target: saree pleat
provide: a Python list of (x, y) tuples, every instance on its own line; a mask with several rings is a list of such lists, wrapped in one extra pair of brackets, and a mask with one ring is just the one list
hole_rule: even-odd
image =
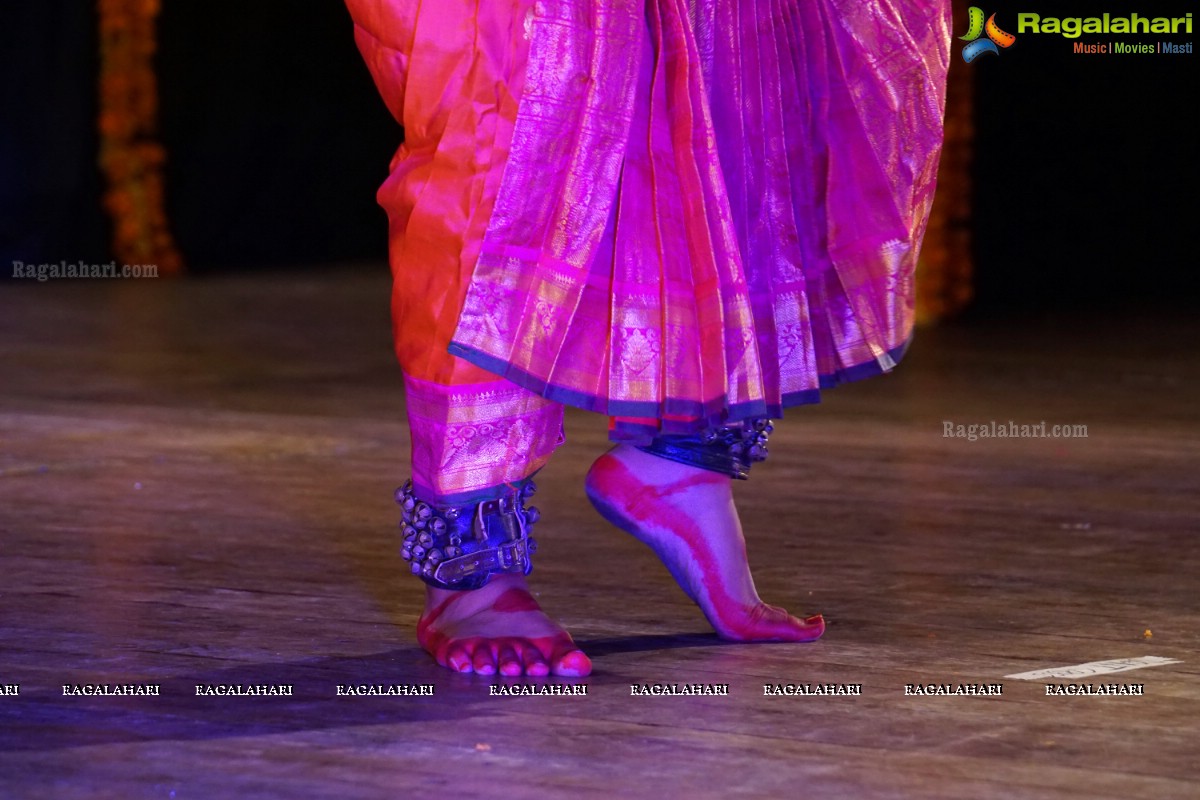
[[(425, 315), (449, 354), (547, 398), (614, 416), (613, 438), (643, 439), (657, 432), (677, 433), (818, 400), (822, 388), (891, 369), (907, 347), (913, 324), (913, 271), (934, 188), (949, 50), (949, 4), (901, 0), (536, 0), (524, 24), (519, 77), (498, 59), (467, 61), (454, 42), (410, 42), (411, 52), (448, 66), (440, 77), (448, 108), (469, 87), (477, 120), (455, 123), (477, 132), (476, 158), (487, 178), (470, 183), (474, 198), (460, 203), (461, 262), (454, 278), (426, 281), (441, 291), (437, 312)], [(454, 191), (447, 183), (408, 183), (380, 200), (439, 208), (427, 194)], [(401, 114), (410, 115), (413, 77), (380, 81), (381, 91), (410, 92)], [(494, 111), (488, 105), (489, 80), (519, 94), (511, 111), (502, 91)], [(406, 237), (433, 219), (400, 213)], [(348, 0), (354, 6), (412, 6), (411, 0)], [(394, 251), (393, 260), (416, 272), (436, 270)], [(387, 64), (402, 64), (405, 45), (391, 41)]]

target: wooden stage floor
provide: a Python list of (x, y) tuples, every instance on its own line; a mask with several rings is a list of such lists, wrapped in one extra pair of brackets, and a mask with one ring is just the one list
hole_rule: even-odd
[[(418, 797), (1197, 798), (1200, 794), (1200, 547), (1197, 539), (1200, 391), (1197, 320), (1080, 317), (951, 325), (922, 332), (896, 373), (829, 392), (823, 405), (793, 411), (772, 440), (772, 456), (738, 492), (760, 589), (768, 601), (828, 617), (827, 636), (815, 645), (732, 645), (718, 641), (647, 550), (606, 525), (584, 500), (581, 475), (605, 446), (605, 420), (570, 412), (567, 444), (542, 476), (535, 590), (596, 662), (584, 696), (492, 696), (490, 686), (515, 682), (451, 674), (433, 665), (412, 640), (421, 588), (396, 555), (394, 487), (405, 478), (407, 451), (400, 378), (389, 354), (386, 277), (380, 268), (186, 280), (10, 283), (0, 288), (0, 798), (391, 798)], [(943, 425), (982, 423), (1087, 425), (1087, 438), (946, 438)], [(1165, 659), (1137, 670), (1025, 680), (1011, 675), (1114, 659)], [(861, 695), (765, 696), (765, 684), (861, 685)], [(337, 696), (338, 685), (433, 685), (433, 696)], [(728, 685), (728, 696), (633, 696), (632, 685)], [(291, 696), (197, 697), (195, 686), (291, 685)], [(906, 695), (907, 685), (1002, 685), (1001, 696)], [(157, 684), (158, 696), (76, 696), (74, 686)], [(1047, 687), (1072, 684), (1144, 694), (1047, 696)]]

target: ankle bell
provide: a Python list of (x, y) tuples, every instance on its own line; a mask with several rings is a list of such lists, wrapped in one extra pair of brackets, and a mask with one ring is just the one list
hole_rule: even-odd
[(411, 571), (429, 585), (448, 590), (474, 590), (485, 585), (494, 573), (529, 574), (532, 568), (530, 556), (536, 551), (536, 542), (528, 533), (541, 514), (536, 507), (525, 507), (524, 501), (537, 491), (532, 480), (508, 489), (499, 497), (472, 504), (437, 506), (418, 498), (411, 479), (396, 491), (395, 497), (402, 510), (401, 530), (402, 534), (401, 556), (411, 565)]
[(772, 420), (765, 418), (755, 418), (736, 425), (714, 427), (693, 435), (665, 435), (657, 437), (648, 445), (639, 447), (642, 451), (677, 462), (728, 475), (732, 478), (746, 480), (753, 463), (764, 461), (768, 454), (767, 447), (769, 436), (774, 430)]

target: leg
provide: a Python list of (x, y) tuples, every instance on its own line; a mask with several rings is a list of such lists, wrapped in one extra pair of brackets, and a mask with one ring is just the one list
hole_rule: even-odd
[[(562, 408), (504, 381), (446, 387), (406, 376), (406, 394), (413, 448), (413, 482), (416, 495), (439, 510), (467, 506), (498, 497), (524, 482), (545, 464), (561, 439)], [(591, 663), (575, 646), (568, 633), (542, 611), (530, 593), (523, 574), (497, 574), (479, 589), (455, 591), (429, 586), (417, 631), (419, 644), (441, 664), (457, 671), (485, 674), (582, 676), (590, 673)]]
[(588, 473), (586, 487), (590, 500), (606, 519), (646, 544), (659, 556), (683, 591), (697, 604), (720, 636), (735, 641), (813, 641), (822, 635), (825, 623), (819, 615), (798, 620), (783, 609), (765, 604), (759, 597), (749, 569), (742, 530), (732, 496), (732, 480), (728, 475), (678, 462), (622, 444), (598, 459)]

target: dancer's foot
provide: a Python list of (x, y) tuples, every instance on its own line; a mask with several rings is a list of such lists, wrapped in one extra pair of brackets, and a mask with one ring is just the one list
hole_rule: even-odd
[(523, 575), (495, 575), (484, 587), (471, 591), (447, 591), (427, 586), (427, 604), (417, 626), (418, 642), (439, 664), (464, 673), (541, 676), (583, 677), (591, 673), (591, 661), (575, 645), (568, 633), (544, 613), (529, 592)]
[(591, 502), (607, 520), (644, 542), (658, 555), (685, 593), (697, 603), (720, 637), (738, 641), (810, 641), (821, 637), (825, 623), (819, 615), (800, 620), (781, 608), (768, 605), (759, 598), (748, 565), (743, 534), (732, 496), (731, 479), (718, 473), (671, 461), (621, 444), (595, 461), (587, 476), (586, 489)]

